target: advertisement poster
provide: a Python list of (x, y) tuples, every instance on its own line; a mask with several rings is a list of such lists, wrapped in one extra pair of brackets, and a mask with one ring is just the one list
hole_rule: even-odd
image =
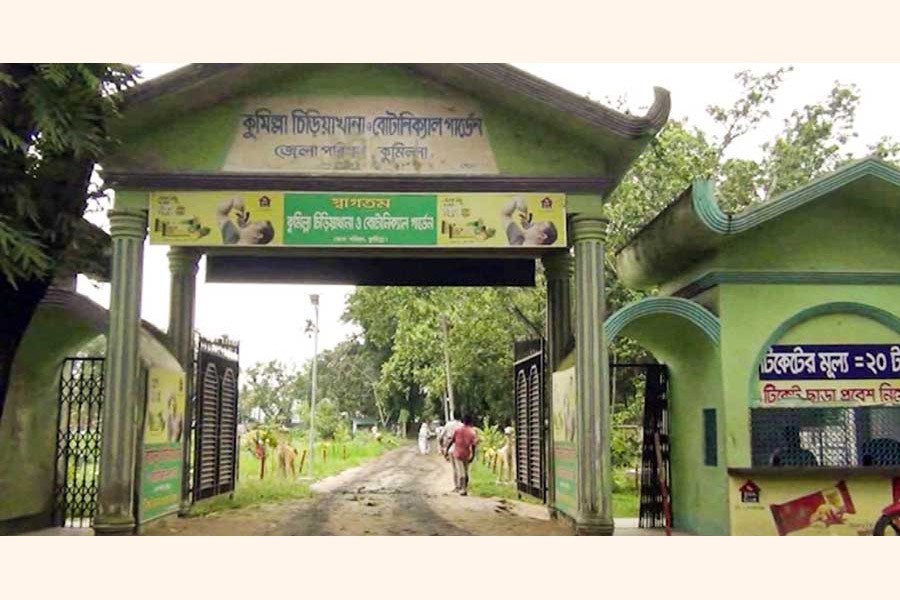
[(798, 407), (900, 405), (900, 344), (888, 345), (861, 344), (847, 345), (775, 345), (771, 347), (758, 367), (759, 384), (758, 397), (754, 399), (754, 407), (767, 408)]
[(575, 451), (575, 425), (576, 403), (575, 369), (573, 367), (566, 370), (552, 373), (552, 408), (553, 445), (555, 472), (556, 508), (567, 514), (574, 515), (577, 508), (576, 490), (577, 478), (577, 463)]
[(861, 475), (845, 478), (808, 477), (798, 478), (786, 476), (774, 477), (730, 478), (729, 485), (733, 535), (869, 535), (885, 507), (900, 500), (900, 477), (869, 476)]
[(154, 192), (150, 198), (150, 243), (174, 246), (287, 246), (350, 247), (355, 246), (489, 248), (566, 247), (565, 195), (561, 194), (501, 194), (483, 193), (461, 194), (365, 194), (266, 192)]
[(183, 372), (151, 368), (148, 375), (147, 399), (143, 441), (142, 467), (140, 488), (139, 521), (144, 522), (173, 512), (178, 509), (181, 497), (182, 465), (183, 461), (182, 450), (184, 435), (183, 426), (185, 395), (185, 377)]
[(352, 97), (340, 96), (307, 97), (259, 97), (248, 100), (235, 120), (236, 133), (224, 163), (224, 170), (234, 172), (279, 172), (371, 174), (496, 174), (498, 170), (480, 106), (468, 99), (446, 96), (439, 98)]

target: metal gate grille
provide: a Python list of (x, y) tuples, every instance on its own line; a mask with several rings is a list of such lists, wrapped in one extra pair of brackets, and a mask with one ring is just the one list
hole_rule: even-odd
[(239, 349), (237, 344), (224, 339), (210, 340), (201, 337), (198, 343), (195, 428), (194, 437), (195, 449), (194, 456), (192, 497), (194, 501), (233, 491), (237, 477), (237, 436)]
[(665, 526), (663, 496), (655, 445), (655, 434), (659, 433), (664, 475), (668, 494), (668, 504), (671, 508), (671, 480), (669, 430), (669, 418), (667, 397), (668, 379), (667, 368), (663, 365), (644, 365), (646, 376), (643, 421), (643, 433), (641, 475), (639, 521), (639, 528), (656, 528)]
[(104, 390), (104, 358), (68, 358), (64, 360), (60, 379), (57, 428), (56, 461), (52, 522), (54, 526), (82, 527), (91, 526), (96, 509), (101, 441), (101, 419)]
[(515, 418), (516, 470), (517, 487), (520, 492), (545, 500), (546, 486), (544, 467), (544, 347), (543, 340), (529, 340), (515, 343), (514, 390)]

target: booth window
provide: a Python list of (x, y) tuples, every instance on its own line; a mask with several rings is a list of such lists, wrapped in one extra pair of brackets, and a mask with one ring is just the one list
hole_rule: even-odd
[(704, 439), (704, 464), (708, 466), (717, 466), (717, 434), (716, 409), (703, 409)]
[(751, 410), (751, 445), (753, 466), (799, 466), (816, 467), (900, 466), (900, 407), (828, 408), (760, 408)]

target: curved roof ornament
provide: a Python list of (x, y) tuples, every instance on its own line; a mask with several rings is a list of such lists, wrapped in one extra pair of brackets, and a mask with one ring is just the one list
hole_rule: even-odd
[(731, 236), (743, 233), (826, 196), (855, 181), (869, 177), (900, 188), (900, 169), (877, 158), (871, 157), (850, 164), (798, 188), (737, 214), (724, 213), (716, 202), (713, 182), (706, 180), (697, 180), (664, 209), (644, 225), (617, 253), (618, 272), (627, 286), (640, 289), (660, 284), (670, 280), (703, 255), (718, 248)]

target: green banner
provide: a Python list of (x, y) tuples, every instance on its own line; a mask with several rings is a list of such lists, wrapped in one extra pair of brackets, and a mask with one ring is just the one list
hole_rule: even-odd
[(437, 196), (433, 195), (352, 195), (284, 193), (285, 220), (284, 245), (312, 245), (323, 246), (346, 245), (429, 246), (436, 245)]

